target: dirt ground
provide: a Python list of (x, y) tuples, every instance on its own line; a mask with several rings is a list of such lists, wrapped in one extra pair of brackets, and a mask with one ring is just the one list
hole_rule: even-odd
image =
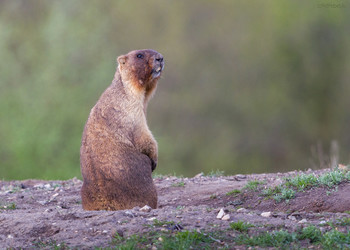
[[(262, 174), (210, 177), (199, 174), (193, 178), (162, 177), (154, 179), (158, 191), (159, 201), (159, 208), (145, 213), (138, 208), (120, 211), (84, 211), (81, 206), (80, 189), (83, 183), (75, 178), (65, 181), (50, 181), (36, 180), (14, 181), (0, 181), (0, 249), (15, 248), (35, 249), (40, 248), (50, 248), (50, 243), (55, 242), (55, 246), (62, 244), (66, 247), (72, 248), (87, 249), (97, 247), (109, 247), (113, 237), (117, 234), (124, 237), (134, 234), (141, 234), (154, 229), (154, 221), (172, 221), (181, 226), (181, 230), (202, 230), (209, 231), (228, 228), (230, 223), (238, 221), (244, 221), (254, 224), (267, 225), (271, 228), (284, 228), (292, 231), (303, 224), (314, 225), (335, 221), (340, 218), (349, 218), (350, 202), (350, 182), (340, 183), (336, 190), (330, 190), (324, 187), (313, 188), (304, 192), (298, 192), (295, 199), (285, 202), (277, 202), (272, 199), (267, 199), (259, 195), (257, 191), (249, 190), (233, 195), (226, 194), (234, 189), (241, 190), (250, 181), (256, 180), (264, 181), (263, 188), (275, 186), (281, 183), (285, 177), (294, 176), (299, 173), (295, 171), (286, 173)], [(220, 208), (224, 210), (227, 220), (217, 219)], [(309, 170), (308, 173), (320, 174), (330, 170), (321, 170), (313, 171)], [(167, 230), (164, 226), (161, 230)]]

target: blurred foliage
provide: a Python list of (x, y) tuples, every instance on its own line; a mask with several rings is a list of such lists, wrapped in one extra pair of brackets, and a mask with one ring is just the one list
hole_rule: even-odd
[(227, 174), (292, 170), (308, 168), (318, 164), (311, 150), (316, 145), (327, 153), (332, 141), (338, 141), (340, 161), (349, 162), (350, 135), (349, 131), (350, 117), (350, 37), (347, 32), (350, 24), (349, 6), (347, 2), (291, 0), (262, 1), (228, 0), (131, 1), (119, 0), (88, 1), (0, 0), (0, 178), (9, 179), (37, 178), (62, 179), (80, 176), (79, 151), (82, 131), (90, 110), (106, 87), (110, 84), (116, 67), (115, 57), (134, 49), (151, 48), (159, 51), (165, 56), (166, 68), (148, 112), (149, 126), (160, 145), (158, 173), (175, 173), (191, 176), (200, 172), (221, 169)]

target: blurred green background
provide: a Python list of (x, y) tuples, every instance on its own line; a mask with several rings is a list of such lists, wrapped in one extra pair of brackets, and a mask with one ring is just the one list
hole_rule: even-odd
[(116, 67), (116, 57), (134, 49), (152, 48), (164, 54), (166, 66), (156, 94), (148, 109), (148, 125), (159, 143), (159, 164), (156, 172), (162, 174), (174, 173), (188, 176), (219, 169), (227, 174), (282, 171), (326, 166), (330, 156), (346, 164), (350, 159), (350, 35), (350, 4), (344, 1), (298, 1), (196, 0), (104, 1), (63, 0), (59, 1), (1, 0), (0, 6), (0, 179), (17, 179), (34, 178), (55, 179), (80, 178), (79, 151), (82, 132), (90, 110), (106, 87), (111, 83)]

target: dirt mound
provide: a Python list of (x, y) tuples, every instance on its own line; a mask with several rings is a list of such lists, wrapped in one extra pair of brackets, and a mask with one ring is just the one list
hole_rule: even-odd
[[(75, 247), (83, 248), (100, 247), (110, 247), (115, 235), (125, 237), (133, 234), (144, 233), (154, 230), (203, 230), (207, 231), (230, 230), (230, 223), (241, 221), (245, 221), (255, 225), (260, 225), (260, 231), (266, 231), (265, 224), (270, 228), (285, 228), (289, 230), (296, 230), (304, 223), (315, 225), (336, 221), (340, 218), (350, 218), (348, 214), (338, 212), (350, 212), (350, 181), (343, 181), (331, 188), (320, 186), (309, 188), (296, 192), (293, 198), (281, 201), (262, 195), (263, 190), (281, 185), (285, 177), (295, 176), (302, 172), (290, 172), (286, 173), (210, 177), (199, 175), (193, 178), (164, 177), (155, 179), (159, 197), (159, 208), (146, 212), (140, 211), (140, 208), (120, 211), (84, 211), (81, 207), (80, 189), (83, 182), (75, 178), (67, 181), (47, 181), (35, 180), (0, 182), (0, 248), (51, 248), (58, 247), (62, 248)], [(228, 215), (225, 220), (216, 218), (220, 208)], [(318, 176), (331, 170), (308, 171)], [(272, 212), (263, 216), (262, 212)], [(223, 244), (216, 239), (215, 244)]]

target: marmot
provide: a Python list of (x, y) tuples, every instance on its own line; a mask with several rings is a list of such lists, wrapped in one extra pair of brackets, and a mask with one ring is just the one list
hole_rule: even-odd
[(83, 178), (83, 184), (81, 192), (83, 210), (114, 210), (129, 209), (134, 207), (148, 205), (153, 208), (157, 208), (157, 192), (151, 175), (157, 164), (158, 154), (158, 146), (147, 125), (146, 112), (148, 102), (154, 93), (159, 79), (164, 67), (163, 56), (156, 51), (147, 49), (132, 51), (117, 58), (118, 66), (111, 85), (107, 88), (91, 111), (83, 132), (80, 154), (81, 171)]

